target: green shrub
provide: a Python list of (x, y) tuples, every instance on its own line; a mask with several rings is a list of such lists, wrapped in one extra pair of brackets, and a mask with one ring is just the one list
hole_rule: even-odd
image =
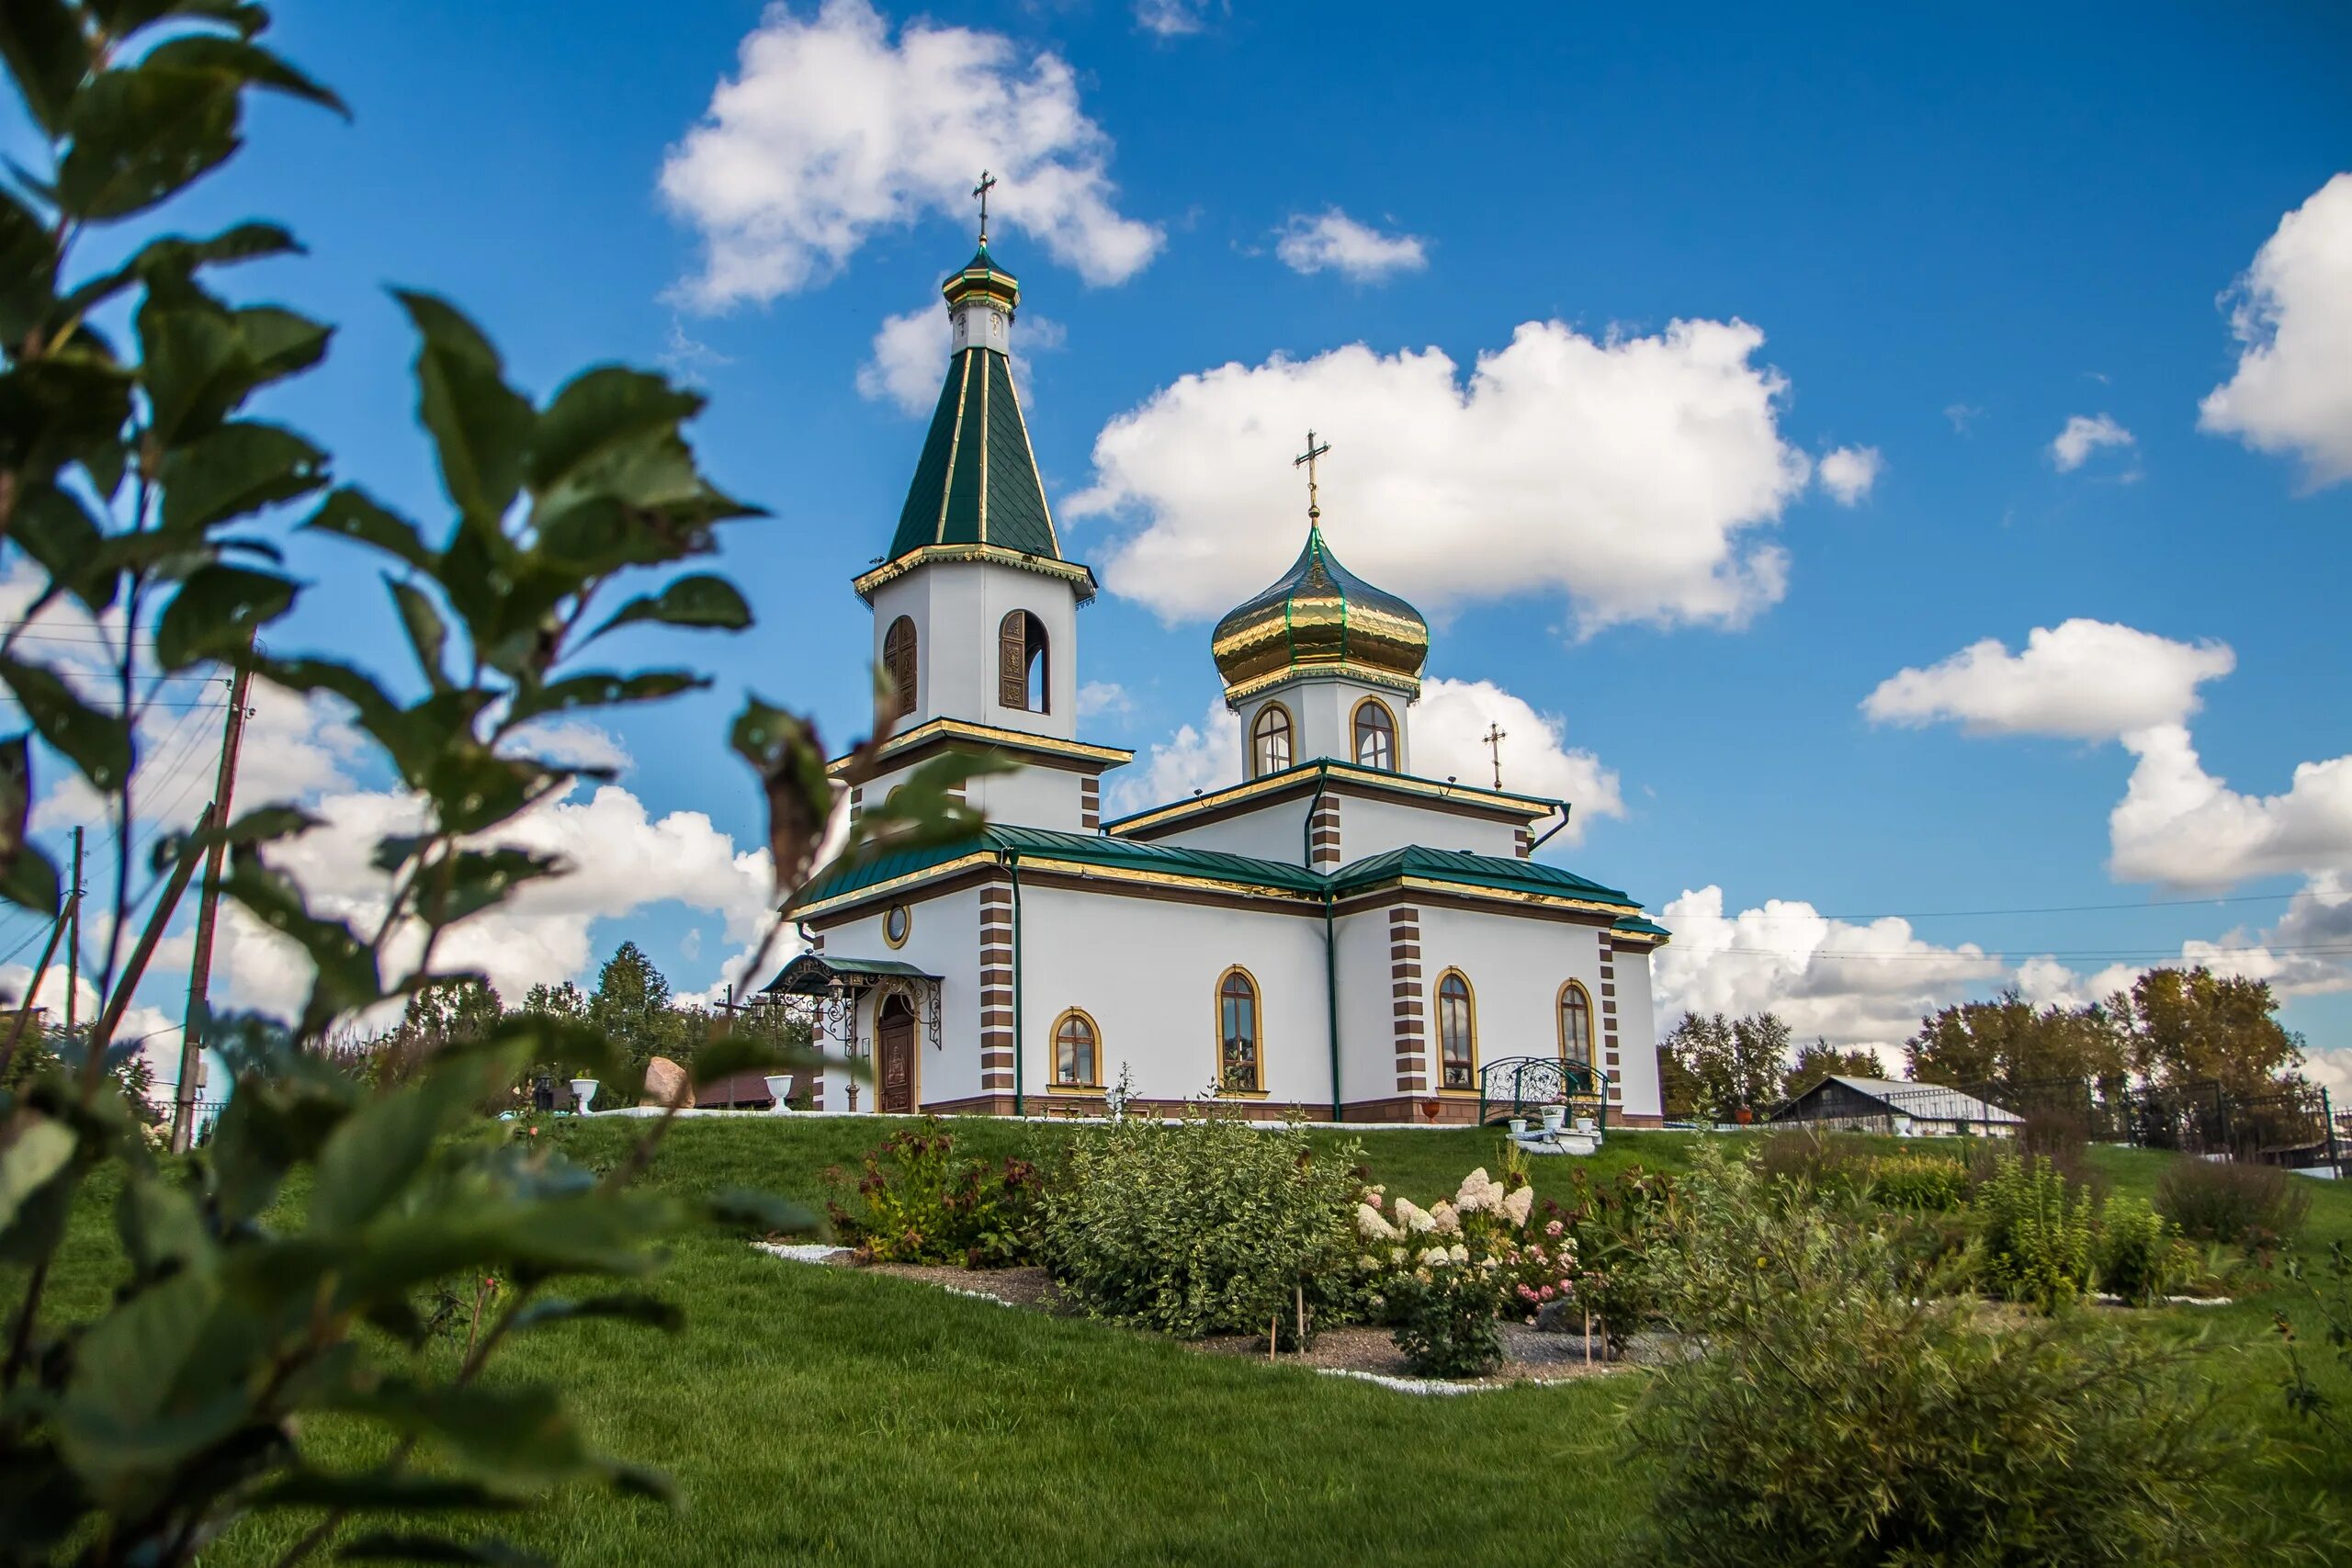
[(1539, 1206), (1546, 1235), (1555, 1222), (1572, 1247), (1576, 1264), (1575, 1300), (1593, 1314), (1610, 1346), (1620, 1347), (1647, 1324), (1653, 1310), (1653, 1286), (1644, 1260), (1676, 1207), (1676, 1189), (1667, 1178), (1633, 1165), (1605, 1182), (1594, 1181), (1583, 1168), (1572, 1173), (1573, 1201), (1565, 1208), (1548, 1200)]
[(1885, 1208), (1937, 1213), (1962, 1207), (1968, 1198), (1968, 1173), (1966, 1168), (1953, 1159), (1927, 1155), (1901, 1155), (1878, 1157), (1869, 1167), (1867, 1195), (1872, 1202)]
[(1507, 1300), (1496, 1271), (1471, 1265), (1425, 1267), (1392, 1277), (1385, 1286), (1387, 1311), (1394, 1324), (1394, 1339), (1414, 1375), (1441, 1378), (1473, 1378), (1493, 1371), (1504, 1359), (1498, 1316)]
[(1629, 1430), (1655, 1485), (1651, 1527), (1658, 1559), (1706, 1568), (1778, 1564), (2055, 1564), (2180, 1561), (2210, 1544), (2227, 1495), (2217, 1479), (2237, 1442), (2192, 1393), (2185, 1353), (2107, 1332), (2083, 1314), (2004, 1329), (1969, 1302), (1934, 1298), (1894, 1254), (1882, 1222), (1773, 1199), (1750, 1169), (1705, 1155), (1651, 1264), (1660, 1314), (1705, 1350), (1664, 1367), (1643, 1393)]
[(1530, 1321), (1545, 1303), (1576, 1300), (1580, 1278), (1576, 1245), (1562, 1219), (1538, 1217), (1523, 1169), (1507, 1162), (1503, 1182), (1493, 1181), (1482, 1167), (1466, 1177), (1452, 1198), (1423, 1209), (1401, 1196), (1389, 1204), (1383, 1188), (1366, 1189), (1356, 1212), (1358, 1238), (1364, 1248), (1357, 1266), (1414, 1372), (1427, 1376), (1476, 1376), (1492, 1370), (1502, 1359), (1498, 1317), (1509, 1309)]
[(2187, 1275), (2191, 1261), (2172, 1225), (2143, 1200), (2120, 1195), (2109, 1197), (2101, 1209), (2097, 1250), (2098, 1281), (2103, 1289), (2134, 1304), (2149, 1305), (2167, 1295)]
[(1069, 1297), (1088, 1313), (1187, 1337), (1223, 1332), (1262, 1332), (1276, 1320), (1286, 1343), (1295, 1344), (1300, 1293), (1313, 1314), (1307, 1329), (1359, 1312), (1363, 1294), (1357, 1271), (1355, 1145), (1318, 1155), (1296, 1126), (1262, 1127), (1194, 1108), (1173, 1124), (1131, 1116), (1079, 1131), (1049, 1180), (1044, 1205), (1043, 1260)]
[(1039, 1237), (1042, 1183), (1033, 1164), (1014, 1157), (997, 1163), (953, 1158), (953, 1138), (934, 1117), (916, 1128), (899, 1132), (865, 1156), (856, 1190), (862, 1213), (833, 1200), (827, 1204), (836, 1237), (874, 1260), (910, 1263), (950, 1263), (974, 1269), (1009, 1267), (1035, 1260)]
[(1992, 1177), (1977, 1189), (1973, 1206), (1984, 1253), (1984, 1280), (1996, 1295), (2051, 1310), (2079, 1298), (2090, 1287), (2094, 1262), (2093, 1196), (2086, 1189), (2070, 1187), (2064, 1177), (2041, 1156), (2002, 1156)]
[(2301, 1228), (2310, 1208), (2311, 1193), (2293, 1174), (2275, 1167), (2182, 1157), (2168, 1164), (2158, 1179), (2154, 1201), (2156, 1210), (2189, 1237), (2265, 1248), (2292, 1237)]
[(1832, 1198), (1860, 1196), (1868, 1188), (1873, 1158), (1870, 1145), (1860, 1137), (1825, 1133), (1812, 1126), (1796, 1126), (1768, 1134), (1760, 1141), (1756, 1156), (1758, 1171), (1768, 1180)]

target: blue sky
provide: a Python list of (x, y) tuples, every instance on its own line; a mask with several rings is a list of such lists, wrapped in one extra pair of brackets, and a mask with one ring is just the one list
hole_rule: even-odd
[[(1506, 724), (1506, 782), (1577, 795), (1579, 827), (1545, 852), (1643, 898), (1681, 934), (1660, 965), (1669, 1001), (1788, 1011), (1801, 1034), (1895, 1041), (1921, 1008), (2022, 976), (2038, 996), (2075, 997), (2197, 941), (2263, 950), (2229, 962), (2278, 977), (2314, 1047), (2352, 1041), (2352, 639), (2340, 603), (2351, 550), (2352, 178), (2352, 20), (2339, 8), (1977, 7), (1962, 22), (1905, 7), (1389, 8), (1050, 3), (910, 10), (707, 1), (685, 6), (344, 1), (283, 7), (276, 42), (350, 99), (354, 123), (274, 103), (254, 116), (251, 151), (175, 215), (183, 228), (260, 213), (289, 219), (312, 252), (238, 279), (341, 324), (334, 357), (278, 411), (336, 451), (340, 473), (430, 515), (437, 487), (410, 419), (409, 341), (381, 284), (432, 287), (472, 310), (537, 391), (594, 359), (666, 360), (711, 394), (696, 439), (718, 481), (776, 514), (734, 533), (726, 557), (762, 622), (741, 639), (642, 648), (710, 660), (716, 691), (614, 731), (643, 822), (605, 803), (634, 852), (724, 870), (760, 836), (752, 795), (718, 739), (744, 688), (816, 710), (836, 741), (858, 731), (869, 624), (847, 582), (888, 541), (922, 433), (900, 401), (944, 355), (935, 285), (970, 249), (966, 187), (984, 164), (1001, 177), (995, 254), (1023, 279), (1023, 390), (1065, 542), (1112, 590), (1080, 620), (1092, 739), (1138, 749), (1131, 795), (1219, 777), (1207, 622), (1287, 564), (1304, 506), (1287, 463), (1310, 419), (1329, 441), (1329, 533), (1351, 567), (1429, 609), (1439, 628), (1419, 737)], [(685, 989), (711, 984), (740, 942), (742, 894), (647, 904), (622, 891), (503, 936), (509, 975), (637, 935)], [(273, 641), (388, 658), (396, 642), (379, 589), (344, 553), (301, 551), (319, 591)], [(243, 944), (230, 983), (271, 992), (259, 948)], [(327, 790), (381, 789), (352, 758)]]

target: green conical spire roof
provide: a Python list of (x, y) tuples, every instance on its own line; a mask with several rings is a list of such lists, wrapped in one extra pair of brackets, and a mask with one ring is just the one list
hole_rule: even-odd
[(958, 352), (952, 360), (889, 550), (892, 560), (934, 546), (991, 546), (1059, 561), (1058, 542), (1005, 354), (976, 345)]

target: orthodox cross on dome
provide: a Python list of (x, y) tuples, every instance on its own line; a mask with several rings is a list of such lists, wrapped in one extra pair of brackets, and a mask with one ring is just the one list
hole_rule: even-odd
[(1306, 451), (1294, 459), (1294, 468), (1304, 466), (1307, 471), (1309, 496), (1309, 516), (1311, 527), (1318, 525), (1320, 513), (1317, 495), (1317, 459), (1332, 450), (1328, 443), (1317, 445), (1314, 430), (1310, 429), (1307, 434)]
[(1493, 761), (1494, 788), (1499, 792), (1502, 787), (1499, 757), (1500, 742), (1507, 738), (1507, 732), (1502, 729), (1498, 723), (1490, 723), (1489, 730), (1482, 739), (1489, 747)]
[(978, 236), (979, 242), (984, 247), (987, 238), (988, 218), (988, 195), (998, 184), (989, 172), (984, 170), (978, 185), (971, 194), (979, 200), (979, 224)]

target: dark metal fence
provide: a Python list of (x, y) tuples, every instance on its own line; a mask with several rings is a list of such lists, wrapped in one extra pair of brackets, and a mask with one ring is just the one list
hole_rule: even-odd
[(2052, 1079), (2013, 1083), (1996, 1082), (1965, 1086), (1964, 1093), (2007, 1108), (2030, 1122), (2060, 1123), (2093, 1142), (2121, 1143), (2216, 1158), (2305, 1169), (2328, 1168), (2342, 1176), (2346, 1144), (2328, 1091), (2315, 1085), (2274, 1086), (2256, 1095), (2234, 1091), (2217, 1082), (2142, 1087), (2074, 1079)]

